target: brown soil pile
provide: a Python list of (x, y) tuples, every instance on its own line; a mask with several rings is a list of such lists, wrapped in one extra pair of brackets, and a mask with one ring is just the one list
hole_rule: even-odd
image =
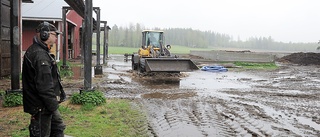
[(280, 62), (284, 62), (296, 64), (303, 65), (320, 65), (320, 53), (311, 53), (313, 52), (306, 53), (300, 52), (298, 53), (294, 53), (283, 57), (278, 60)]

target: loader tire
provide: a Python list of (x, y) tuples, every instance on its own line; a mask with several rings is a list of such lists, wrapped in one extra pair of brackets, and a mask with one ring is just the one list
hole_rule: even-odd
[(131, 63), (132, 61), (132, 70), (137, 70), (138, 69), (138, 65), (139, 61), (137, 58), (138, 58), (138, 55), (134, 54), (132, 54)]
[(138, 72), (142, 73), (145, 72), (145, 59), (143, 58), (142, 57), (139, 61), (138, 65), (137, 69), (138, 67)]
[(132, 70), (137, 70), (138, 66), (138, 63), (134, 62), (134, 60), (132, 60)]

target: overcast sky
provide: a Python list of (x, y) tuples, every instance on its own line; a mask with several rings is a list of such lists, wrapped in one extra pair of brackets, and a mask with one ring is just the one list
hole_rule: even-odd
[(111, 27), (115, 24), (119, 26), (129, 26), (130, 23), (139, 23), (148, 28), (160, 27), (161, 28), (189, 28), (203, 30), (211, 30), (215, 32), (227, 34), (233, 36), (234, 40), (240, 39), (245, 40), (251, 37), (267, 37), (271, 36), (275, 41), (290, 42), (318, 42), (320, 39), (320, 0), (191, 0), (115, 0), (111, 1), (107, 0), (93, 0), (93, 7), (101, 7), (101, 20), (105, 20), (108, 21), (108, 25)]

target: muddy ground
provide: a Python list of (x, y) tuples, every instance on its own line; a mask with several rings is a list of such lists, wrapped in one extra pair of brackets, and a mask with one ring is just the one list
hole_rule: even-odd
[[(320, 137), (320, 71), (319, 66), (295, 62), (295, 63), (285, 58), (276, 63), (280, 66), (278, 70), (242, 70), (235, 68), (229, 68), (229, 72), (207, 72), (199, 70), (192, 72), (186, 72), (179, 75), (171, 75), (161, 74), (150, 76), (142, 76), (136, 73), (131, 70), (131, 62), (125, 62), (122, 55), (111, 55), (108, 60), (107, 64), (103, 65), (103, 76), (93, 78), (93, 86), (105, 92), (106, 98), (123, 98), (132, 100), (136, 107), (142, 108), (143, 112), (147, 115), (148, 125), (143, 125), (136, 127), (137, 131), (149, 136), (168, 137), (211, 137), (240, 136), (249, 137), (253, 136), (264, 137), (277, 136), (310, 137)], [(76, 82), (64, 81), (64, 85), (69, 95), (73, 92), (78, 92), (83, 82)], [(195, 58), (197, 64), (202, 64), (211, 65), (216, 63), (208, 61), (201, 62), (201, 58)]]
[[(104, 76), (96, 80), (95, 86), (106, 92), (106, 97), (111, 98), (124, 98), (131, 99), (143, 108), (148, 117), (149, 124), (142, 129), (136, 131), (148, 133), (149, 136), (170, 137), (195, 137), (208, 136), (212, 137), (225, 136), (301, 136), (316, 137), (320, 136), (320, 91), (320, 71), (319, 66), (315, 65), (305, 64), (306, 61), (301, 61), (302, 65), (297, 62), (293, 63), (287, 59), (295, 57), (299, 54), (279, 60), (276, 64), (280, 66), (278, 70), (248, 70), (244, 71), (236, 68), (230, 68), (228, 72), (215, 73), (202, 71), (201, 70), (170, 76), (163, 74), (148, 76), (141, 76), (131, 70), (131, 62), (123, 62), (123, 56), (111, 56), (108, 61), (108, 64), (104, 66)], [(197, 57), (197, 64), (205, 63), (206, 65), (215, 63), (210, 61), (203, 62)]]

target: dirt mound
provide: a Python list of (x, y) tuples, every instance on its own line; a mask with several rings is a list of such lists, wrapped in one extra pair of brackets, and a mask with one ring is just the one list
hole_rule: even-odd
[(310, 52), (306, 53), (300, 52), (298, 53), (294, 53), (283, 57), (278, 60), (280, 62), (285, 62), (297, 64), (302, 65), (320, 65), (320, 53), (314, 53)]

